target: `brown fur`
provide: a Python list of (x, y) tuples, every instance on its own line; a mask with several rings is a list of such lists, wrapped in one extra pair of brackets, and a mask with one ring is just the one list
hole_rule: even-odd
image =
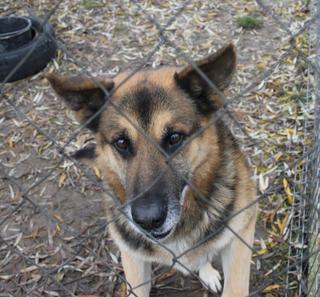
[[(120, 73), (113, 80), (101, 78), (96, 79), (70, 78), (51, 73), (47, 77), (56, 91), (76, 113), (77, 117), (81, 123), (85, 123), (96, 134), (96, 149), (90, 161), (101, 170), (106, 184), (113, 194), (106, 197), (108, 219), (117, 218), (110, 226), (110, 233), (122, 252), (123, 264), (127, 279), (134, 288), (150, 278), (151, 260), (170, 265), (173, 259), (169, 250), (178, 256), (188, 250), (179, 260), (175, 267), (186, 273), (190, 270), (199, 271), (199, 275), (205, 278), (204, 283), (214, 291), (220, 290), (218, 273), (210, 264), (214, 255), (221, 254), (225, 279), (222, 297), (243, 297), (248, 295), (249, 277), (251, 252), (232, 232), (237, 232), (248, 244), (252, 246), (256, 213), (256, 206), (251, 207), (232, 217), (255, 199), (255, 187), (250, 175), (248, 165), (233, 136), (222, 120), (217, 118), (210, 126), (195, 137), (186, 145), (180, 145), (177, 149), (168, 142), (168, 137), (177, 132), (186, 141), (210, 122), (223, 104), (221, 93), (229, 85), (235, 68), (236, 58), (234, 47), (229, 45), (208, 58), (197, 63), (198, 68), (211, 80), (216, 87), (212, 89), (191, 66), (183, 67), (163, 67), (154, 70), (148, 69), (137, 72), (127, 79), (132, 73), (128, 71)], [(160, 240), (164, 248), (154, 242), (151, 236), (141, 233), (139, 227), (123, 211), (132, 211), (136, 199), (156, 199), (157, 203), (166, 203), (171, 221), (166, 218), (163, 225), (154, 229), (169, 228), (169, 233)], [(140, 297), (149, 296), (150, 284), (133, 290)], [(124, 152), (114, 145), (119, 139), (129, 144)], [(93, 121), (89, 119), (103, 106), (102, 112)], [(123, 209), (118, 209), (115, 199), (123, 205)], [(111, 100), (103, 91), (111, 92)]]

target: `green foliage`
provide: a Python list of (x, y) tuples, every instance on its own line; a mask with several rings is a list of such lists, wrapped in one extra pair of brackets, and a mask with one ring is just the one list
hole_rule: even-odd
[(261, 28), (262, 24), (263, 24), (262, 20), (259, 19), (253, 16), (243, 16), (237, 18), (237, 22), (238, 26), (243, 28), (247, 30), (249, 30)]
[(89, 10), (101, 7), (102, 4), (98, 1), (92, 0), (82, 0), (81, 3), (81, 4), (84, 8)]
[(128, 29), (128, 28), (124, 23), (120, 22), (116, 23), (113, 29), (114, 33), (118, 33), (127, 31)]

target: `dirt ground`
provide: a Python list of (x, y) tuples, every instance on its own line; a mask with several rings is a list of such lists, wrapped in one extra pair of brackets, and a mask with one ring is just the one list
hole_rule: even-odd
[[(86, 73), (111, 76), (126, 68), (139, 65), (160, 39), (155, 28), (140, 7), (129, 1), (114, 1), (74, 0), (62, 2), (50, 20), (59, 42), (59, 51), (55, 60), (42, 72), (35, 76), (5, 85), (0, 105), (0, 296), (119, 296), (124, 296), (123, 274), (118, 251), (108, 237), (100, 179), (88, 169), (82, 171), (61, 153), (61, 147), (67, 156), (93, 139), (87, 129), (72, 138), (79, 125), (56, 97), (43, 77), (43, 73), (54, 71), (73, 74)], [(191, 1), (165, 32), (170, 40), (193, 59), (203, 57), (230, 41), (236, 45), (238, 53), (238, 70), (227, 97), (233, 114), (246, 133), (230, 120), (230, 126), (249, 158), (261, 194), (270, 191), (261, 202), (255, 245), (256, 252), (252, 262), (252, 296), (286, 296), (296, 296), (298, 274), (293, 268), (289, 276), (289, 288), (286, 270), (288, 257), (289, 236), (292, 208), (296, 207), (293, 193), (298, 185), (297, 172), (290, 169), (290, 164), (299, 158), (311, 140), (313, 114), (308, 85), (310, 74), (303, 55), (309, 56), (310, 45), (308, 30), (296, 38), (296, 45), (300, 52), (293, 50), (276, 66), (278, 61), (290, 46), (290, 36), (254, 1), (228, 1)], [(152, 296), (211, 296), (194, 277), (185, 277), (174, 271), (163, 273), (165, 268), (154, 266), (154, 275), (161, 275), (153, 285)], [(268, 5), (294, 33), (312, 16), (307, 2), (283, 0)], [(12, 1), (2, 0), (0, 4), (0, 16), (33, 14), (43, 16), (54, 7), (53, 1), (45, 0)], [(141, 1), (141, 6), (164, 26), (185, 1)], [(146, 64), (151, 67), (163, 64), (187, 64), (177, 50), (164, 44)], [(248, 14), (262, 21), (262, 26), (253, 30), (246, 30), (238, 26), (237, 18)], [(271, 75), (264, 77), (269, 70)]]

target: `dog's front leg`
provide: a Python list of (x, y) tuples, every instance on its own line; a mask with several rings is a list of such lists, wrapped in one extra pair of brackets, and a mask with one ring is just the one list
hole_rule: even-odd
[(251, 248), (253, 244), (254, 237), (255, 223), (255, 219), (252, 219), (248, 226), (238, 234), (242, 239), (235, 237), (231, 242), (222, 252), (222, 262), (224, 274), (224, 285), (222, 297), (247, 297), (249, 294), (249, 290), (250, 268), (252, 252)]
[(201, 282), (205, 284), (205, 286), (209, 288), (212, 291), (216, 293), (217, 292), (221, 290), (221, 277), (219, 271), (214, 268), (210, 262), (208, 262), (200, 268), (199, 273), (199, 277)]
[[(127, 283), (127, 293), (132, 293), (128, 296), (132, 297), (134, 296), (141, 297), (149, 297), (151, 286), (151, 262), (146, 262), (131, 255), (126, 252), (121, 251), (121, 255), (122, 263)], [(143, 283), (148, 282), (145, 284)]]

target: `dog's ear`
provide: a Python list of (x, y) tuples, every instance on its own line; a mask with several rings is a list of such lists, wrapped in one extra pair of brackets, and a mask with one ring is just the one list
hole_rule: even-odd
[[(175, 79), (178, 86), (188, 93), (195, 103), (201, 113), (208, 114), (220, 108), (223, 104), (223, 99), (219, 96), (218, 92), (214, 90), (192, 65), (190, 65), (185, 67), (175, 74)], [(236, 68), (236, 52), (233, 44), (230, 44), (222, 48), (212, 55), (195, 63), (199, 69), (214, 85), (222, 93), (230, 83)]]
[[(48, 73), (46, 77), (57, 94), (63, 98), (69, 108), (74, 111), (79, 122), (82, 124), (86, 123), (104, 104), (108, 100), (108, 95), (104, 92), (103, 88), (108, 92), (110, 92), (114, 86), (114, 82), (110, 79), (104, 78), (97, 78), (93, 79), (81, 76), (69, 77), (53, 73)], [(97, 116), (87, 124), (88, 128), (94, 131), (97, 130), (99, 122), (99, 116)]]
[(72, 154), (71, 157), (75, 158), (78, 161), (84, 164), (86, 164), (92, 167), (95, 166), (96, 154), (96, 145), (92, 143), (90, 144), (88, 144), (88, 145)]

